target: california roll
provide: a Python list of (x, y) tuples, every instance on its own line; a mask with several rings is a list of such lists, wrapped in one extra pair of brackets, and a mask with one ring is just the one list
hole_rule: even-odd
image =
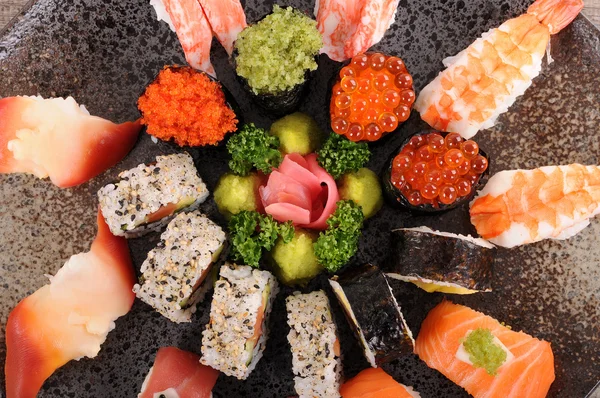
[(220, 278), (216, 283), (211, 307), (210, 320), (203, 334), (201, 351), (202, 356), (201, 362), (218, 370), (229, 376), (233, 376), (241, 380), (246, 379), (250, 374), (262, 356), (265, 348), (268, 335), (267, 323), (274, 299), (279, 289), (277, 281), (271, 273), (253, 268), (249, 266), (227, 264), (221, 267)]
[(132, 238), (141, 236), (151, 231), (158, 231), (172, 219), (175, 213), (182, 211), (192, 211), (205, 201), (209, 194), (208, 189), (198, 174), (191, 156), (185, 153), (157, 157), (155, 162), (151, 164), (143, 164), (119, 174), (119, 181), (105, 186), (98, 191), (99, 204), (106, 222), (114, 235)]
[(173, 322), (190, 322), (192, 314), (196, 311), (196, 304), (201, 301), (214, 282), (214, 277), (211, 277), (213, 266), (218, 260), (226, 241), (226, 236), (222, 229), (204, 215), (198, 212), (180, 214), (169, 223), (156, 248), (151, 250), (141, 267), (141, 277), (133, 289), (137, 296)]

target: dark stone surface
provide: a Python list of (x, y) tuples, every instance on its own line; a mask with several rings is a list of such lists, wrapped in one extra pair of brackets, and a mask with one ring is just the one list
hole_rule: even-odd
[[(120, 121), (137, 118), (136, 98), (163, 65), (184, 62), (176, 37), (165, 24), (157, 22), (147, 0), (86, 0), (40, 0), (0, 40), (0, 96), (40, 94), (44, 96), (73, 96), (94, 114)], [(580, 397), (590, 390), (600, 375), (600, 223), (593, 221), (591, 226), (569, 241), (547, 241), (511, 250), (498, 249), (493, 293), (451, 298), (552, 343), (556, 361), (556, 380), (549, 394), (554, 397)], [(600, 33), (582, 17), (551, 41), (554, 61), (493, 129), (481, 132), (476, 138), (493, 160), (493, 171), (575, 162), (598, 164), (600, 151), (597, 129), (600, 124)], [(45, 283), (44, 273), (55, 273), (70, 255), (87, 250), (95, 232), (96, 191), (120, 171), (151, 160), (157, 154), (177, 150), (169, 144), (154, 145), (145, 134), (133, 152), (114, 169), (77, 188), (60, 190), (48, 182), (23, 175), (0, 175), (0, 364), (5, 359), (4, 326), (11, 307)], [(39, 397), (135, 397), (159, 347), (170, 345), (199, 352), (201, 331), (208, 318), (208, 303), (203, 304), (191, 324), (175, 325), (137, 300), (130, 314), (118, 320), (116, 330), (112, 331), (97, 358), (70, 362), (47, 380)], [(442, 68), (441, 59), (464, 48), (483, 32), (524, 11), (529, 1), (402, 0), (397, 20), (377, 48), (402, 57), (414, 77), (416, 89), (420, 89)], [(294, 394), (283, 300), (289, 289), (279, 293), (270, 322), (272, 334), (263, 359), (245, 383), (222, 375), (215, 388), (215, 397), (285, 397)], [(355, 263), (382, 263), (391, 228), (423, 225), (456, 233), (473, 233), (465, 206), (439, 215), (415, 217), (387, 206), (367, 223)], [(464, 397), (466, 393), (411, 354), (384, 366), (397, 380), (414, 387), (425, 397)], [(252, 103), (237, 81), (222, 48), (215, 46), (212, 57), (220, 78), (238, 100), (246, 120), (267, 127), (272, 120)], [(415, 335), (426, 313), (444, 296), (426, 293), (409, 284), (391, 282)], [(313, 115), (324, 129), (327, 124), (326, 87), (336, 64), (321, 56), (319, 69), (301, 109)], [(335, 299), (330, 295), (341, 334), (345, 374), (350, 378), (367, 365)], [(372, 169), (380, 172), (389, 156), (406, 136), (425, 127), (415, 112), (399, 132), (373, 145)], [(211, 190), (227, 166), (223, 146), (192, 151), (200, 173)], [(158, 234), (129, 242), (136, 266), (141, 265), (147, 251), (158, 241)], [(273, 1), (248, 0), (245, 6), (250, 22), (268, 13)], [(223, 224), (211, 198), (202, 207), (212, 218)], [(313, 1), (281, 1), (311, 12)], [(309, 286), (328, 288), (323, 276)]]

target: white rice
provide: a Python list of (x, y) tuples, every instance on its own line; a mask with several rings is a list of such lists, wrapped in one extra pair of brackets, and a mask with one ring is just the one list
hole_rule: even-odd
[(171, 221), (165, 231), (161, 236), (161, 241), (157, 247), (149, 252), (147, 258), (141, 266), (142, 278), (143, 282), (135, 285), (133, 290), (137, 297), (154, 308), (160, 313), (174, 322), (190, 322), (192, 314), (196, 311), (196, 306), (203, 298), (212, 285), (210, 274), (213, 263), (217, 260), (226, 240), (226, 236), (221, 228), (199, 212), (180, 214)]
[[(229, 376), (233, 376), (241, 380), (246, 379), (250, 374), (262, 356), (268, 336), (268, 319), (274, 299), (279, 289), (277, 281), (270, 272), (258, 270), (251, 267), (226, 264), (221, 268), (220, 278), (216, 283), (211, 308), (210, 321), (203, 333), (201, 362), (218, 370)], [(262, 333), (251, 352), (247, 350), (246, 344), (255, 334), (256, 322), (263, 299), (263, 292), (270, 286), (262, 327)]]
[(320, 290), (307, 294), (294, 293), (286, 298), (286, 306), (288, 314), (288, 323), (291, 329), (287, 337), (292, 351), (292, 366), (294, 374), (295, 389), (300, 398), (327, 397), (340, 397), (339, 391), (341, 372), (341, 358), (334, 353), (334, 347), (339, 344), (336, 327), (332, 317), (329, 301), (325, 293)]
[(141, 164), (134, 168), (123, 172), (119, 174), (120, 181), (105, 186), (98, 191), (98, 196), (101, 210), (107, 224), (114, 235), (123, 236), (130, 238), (140, 236), (153, 230), (159, 230), (171, 220), (174, 215), (166, 217), (153, 223), (147, 223), (146, 218), (164, 206), (186, 202), (191, 203), (181, 210), (190, 211), (195, 209), (208, 198), (209, 193), (205, 185), (199, 176), (190, 155), (185, 153), (163, 156), (158, 156), (155, 163), (151, 165)]

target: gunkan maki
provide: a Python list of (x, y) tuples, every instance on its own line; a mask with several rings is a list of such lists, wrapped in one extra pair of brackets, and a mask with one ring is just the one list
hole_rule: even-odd
[(249, 26), (240, 33), (235, 43), (234, 60), (236, 72), (244, 87), (258, 104), (268, 111), (277, 114), (286, 114), (297, 108), (305, 93), (310, 79), (318, 66), (316, 59), (322, 46), (322, 39), (314, 20), (298, 10), (288, 7), (284, 8), (274, 5), (273, 12), (254, 24)]
[(489, 170), (489, 158), (474, 140), (464, 140), (459, 134), (433, 131), (422, 131), (414, 134), (405, 141), (391, 158), (382, 175), (386, 197), (391, 204), (416, 213), (431, 213), (449, 210), (464, 204), (471, 200), (477, 191), (486, 181)]
[(470, 294), (478, 292), (488, 292), (492, 290), (493, 265), (495, 249), (493, 245), (483, 239), (432, 230), (426, 227), (405, 228), (392, 231), (390, 253), (388, 259), (382, 267), (383, 271), (390, 277), (412, 283), (429, 292), (439, 292), (457, 294)]
[(375, 266), (368, 264), (330, 279), (330, 284), (337, 298), (344, 309), (347, 319), (362, 345), (365, 357), (374, 368), (403, 354), (412, 353), (414, 348), (414, 340), (412, 334), (405, 321), (401, 310), (383, 273)]

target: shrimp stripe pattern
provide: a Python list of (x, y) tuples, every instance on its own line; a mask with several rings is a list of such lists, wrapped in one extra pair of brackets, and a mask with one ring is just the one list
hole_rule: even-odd
[(466, 139), (473, 137), (479, 130), (492, 127), (499, 115), (507, 111), (517, 98), (524, 93), (541, 71), (543, 58), (550, 39), (550, 35), (556, 33), (569, 24), (579, 13), (583, 7), (582, 0), (537, 0), (525, 14), (509, 20), (500, 26), (485, 33), (466, 49), (455, 56), (447, 58), (442, 62), (447, 68), (422, 90), (415, 104), (415, 109), (419, 111), (423, 120), (437, 130), (460, 133)]
[(590, 224), (589, 219), (600, 213), (600, 166), (586, 166), (578, 164), (563, 166), (550, 166), (532, 170), (503, 171), (493, 176), (471, 204), (470, 214), (472, 223), (476, 228), (479, 235), (497, 245), (509, 247), (536, 242), (545, 239), (566, 239), (573, 236)]
[(400, 0), (316, 0), (314, 13), (317, 21), (317, 27), (323, 38), (324, 46), (321, 51), (329, 56), (333, 60), (342, 62), (366, 51), (381, 40), (389, 27), (393, 24)]

